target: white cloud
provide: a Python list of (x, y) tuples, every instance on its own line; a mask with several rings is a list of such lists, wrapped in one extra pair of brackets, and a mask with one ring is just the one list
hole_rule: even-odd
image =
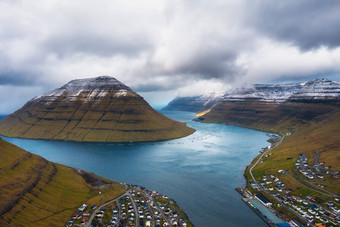
[[(280, 80), (287, 78), (303, 78), (324, 73), (340, 72), (338, 37), (334, 31), (327, 36), (323, 29), (322, 23), (327, 23), (326, 30), (334, 27), (340, 19), (337, 5), (329, 0), (322, 6), (315, 0), (295, 2), (288, 1), (278, 10), (275, 4), (265, 1), (239, 0), (226, 1), (222, 0), (173, 1), (155, 0), (136, 1), (112, 0), (102, 0), (98, 1), (78, 0), (73, 1), (59, 0), (45, 1), (41, 0), (31, 1), (0, 1), (0, 86), (40, 86), (45, 91), (62, 85), (72, 79), (96, 76), (105, 74), (114, 76), (138, 91), (174, 91), (180, 94), (197, 92), (211, 89), (218, 90), (249, 83)], [(318, 21), (314, 20), (306, 27), (311, 15), (318, 15)], [(326, 10), (319, 10), (331, 8), (332, 14), (328, 15)], [(290, 20), (285, 14), (290, 15), (294, 20)], [(27, 92), (26, 98), (30, 98), (31, 93)]]
[(265, 39), (258, 43), (258, 45), (254, 52), (246, 52), (239, 55), (237, 62), (238, 65), (246, 70), (246, 72), (242, 80), (252, 83), (261, 80), (273, 81), (285, 78), (299, 78), (303, 80), (303, 78), (324, 73), (340, 72), (340, 48), (330, 49), (323, 47), (303, 52), (297, 47), (290, 44), (277, 42), (271, 40)]

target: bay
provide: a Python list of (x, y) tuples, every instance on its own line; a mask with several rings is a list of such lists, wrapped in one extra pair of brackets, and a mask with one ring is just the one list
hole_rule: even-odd
[(264, 222), (249, 208), (241, 201), (241, 197), (233, 188), (245, 186), (243, 174), (246, 167), (258, 153), (261, 148), (268, 146), (266, 133), (239, 127), (220, 124), (201, 123), (192, 121), (194, 114), (189, 112), (175, 111), (161, 111), (167, 116), (179, 121), (186, 122), (188, 126), (196, 129), (195, 133), (187, 137), (173, 140), (142, 143), (87, 143), (22, 139), (3, 137), (8, 141), (33, 153), (40, 155), (48, 160), (88, 171), (112, 180), (145, 186), (149, 189), (158, 191), (174, 199), (186, 213), (195, 226), (267, 226)]

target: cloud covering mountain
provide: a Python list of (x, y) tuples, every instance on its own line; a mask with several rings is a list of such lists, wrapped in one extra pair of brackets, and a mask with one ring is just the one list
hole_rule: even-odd
[[(300, 80), (320, 75), (338, 75), (340, 70), (340, 43), (338, 38), (340, 34), (340, 2), (336, 0), (306, 0), (296, 1), (290, 0), (277, 2), (261, 0), (232, 0), (228, 1), (216, 0), (178, 1), (147, 0), (143, 1), (101, 0), (96, 2), (85, 0), (68, 1), (64, 0), (54, 1), (11, 1), (1, 0), (0, 5), (0, 97), (4, 100), (0, 105), (1, 113), (9, 105), (17, 102), (21, 104), (36, 95), (73, 79), (108, 74), (114, 76), (139, 92), (156, 91), (188, 91), (193, 86), (192, 93), (214, 87), (221, 89), (253, 83), (289, 80)], [(20, 103), (19, 97), (3, 99), (9, 89), (19, 89), (23, 86), (27, 98)]]

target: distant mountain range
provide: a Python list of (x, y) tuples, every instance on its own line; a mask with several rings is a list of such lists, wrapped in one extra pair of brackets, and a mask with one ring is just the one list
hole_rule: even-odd
[(114, 142), (149, 141), (171, 139), (186, 136), (194, 132), (194, 130), (181, 123), (168, 118), (153, 109), (143, 98), (128, 87), (114, 78), (107, 76), (93, 78), (73, 80), (65, 85), (46, 94), (34, 98), (14, 113), (0, 121), (0, 134), (5, 136), (14, 137), (40, 139), (80, 141), (101, 142)]
[(251, 87), (245, 88), (237, 88), (224, 94), (217, 94), (213, 93), (210, 95), (204, 95), (188, 97), (178, 97), (171, 101), (164, 109), (167, 110), (177, 110), (198, 112), (207, 110), (220, 103), (245, 102), (261, 102), (270, 103), (274, 105), (286, 102), (320, 102), (339, 103), (340, 99), (340, 82), (336, 82), (325, 79), (316, 79), (305, 83), (274, 84), (256, 84)]
[(199, 96), (183, 97), (178, 97), (171, 101), (167, 106), (162, 109), (165, 110), (170, 110), (187, 111), (198, 112), (203, 111), (210, 108), (215, 104), (218, 102), (222, 101), (223, 97), (224, 94), (216, 93), (211, 93), (207, 94), (204, 94)]

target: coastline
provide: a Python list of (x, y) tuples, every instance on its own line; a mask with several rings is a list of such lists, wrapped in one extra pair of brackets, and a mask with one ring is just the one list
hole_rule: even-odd
[(53, 139), (42, 139), (38, 138), (18, 137), (11, 137), (0, 134), (0, 137), (11, 138), (15, 139), (32, 140), (52, 141), (63, 142), (67, 142), (84, 143), (98, 144), (102, 143), (111, 144), (125, 144), (123, 145), (130, 144), (137, 144), (150, 143), (159, 142), (170, 141), (183, 138), (191, 135), (195, 133), (196, 131), (197, 130), (193, 129), (194, 131), (191, 133), (187, 135), (177, 137), (168, 139), (156, 140), (149, 140), (143, 141), (145, 140), (139, 141), (96, 141), (90, 141), (72, 140)]

